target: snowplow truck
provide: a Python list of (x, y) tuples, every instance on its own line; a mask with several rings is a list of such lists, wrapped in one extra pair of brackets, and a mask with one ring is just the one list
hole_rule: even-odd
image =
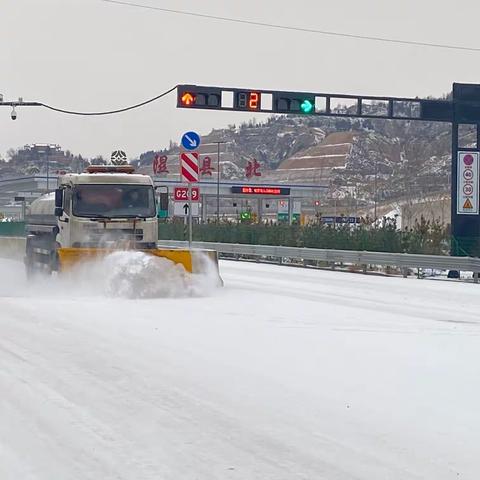
[(58, 177), (58, 186), (55, 191), (44, 195), (32, 202), (26, 220), (27, 237), (25, 259), (27, 274), (61, 272), (67, 271), (79, 263), (98, 258), (119, 250), (137, 250), (159, 257), (166, 258), (177, 264), (182, 264), (186, 271), (193, 273), (202, 273), (213, 268), (221, 284), (218, 268), (217, 252), (208, 250), (193, 250), (178, 248), (163, 248), (158, 246), (158, 225), (154, 184), (150, 175), (135, 174), (132, 165), (122, 166), (89, 166), (85, 173), (77, 174), (68, 173)]

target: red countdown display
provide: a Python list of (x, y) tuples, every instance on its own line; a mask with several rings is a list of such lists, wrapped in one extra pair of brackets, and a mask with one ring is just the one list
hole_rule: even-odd
[(257, 111), (260, 110), (261, 102), (261, 96), (260, 92), (254, 91), (242, 91), (236, 92), (235, 99), (235, 108), (243, 110)]
[(249, 95), (249, 97), (248, 106), (250, 110), (256, 110), (259, 108), (260, 104), (260, 94), (257, 92), (251, 92)]

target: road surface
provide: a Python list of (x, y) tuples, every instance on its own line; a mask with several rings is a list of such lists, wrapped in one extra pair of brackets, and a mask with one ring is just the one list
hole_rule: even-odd
[(176, 272), (143, 278), (144, 285), (154, 280), (165, 285), (154, 299), (125, 299), (130, 287), (128, 273), (99, 282), (100, 270), (61, 283), (59, 278), (27, 284), (20, 263), (0, 259), (0, 478), (7, 480), (160, 480), (307, 480), (477, 479), (480, 472), (480, 290), (478, 285), (451, 282), (382, 277), (233, 262), (221, 262), (225, 288), (187, 288)]

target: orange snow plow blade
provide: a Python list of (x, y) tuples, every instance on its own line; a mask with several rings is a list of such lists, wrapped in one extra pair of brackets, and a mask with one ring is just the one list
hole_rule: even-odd
[[(147, 254), (168, 259), (177, 264), (182, 264), (186, 271), (196, 274), (204, 274), (214, 272), (218, 277), (218, 284), (223, 285), (219, 272), (217, 251), (211, 250), (195, 250), (168, 248), (158, 248), (154, 249), (142, 249), (133, 251), (141, 251)], [(59, 268), (59, 272), (65, 272), (79, 264), (104, 257), (109, 254), (119, 251), (118, 249), (96, 248), (58, 248)]]

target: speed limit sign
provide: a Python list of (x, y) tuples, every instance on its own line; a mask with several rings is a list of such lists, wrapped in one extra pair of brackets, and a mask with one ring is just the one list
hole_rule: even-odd
[[(177, 201), (185, 201), (189, 200), (189, 196), (188, 193), (189, 187), (175, 187), (174, 190), (174, 200)], [(191, 201), (194, 202), (198, 202), (199, 200), (199, 188), (197, 187), (192, 187), (192, 197)]]

